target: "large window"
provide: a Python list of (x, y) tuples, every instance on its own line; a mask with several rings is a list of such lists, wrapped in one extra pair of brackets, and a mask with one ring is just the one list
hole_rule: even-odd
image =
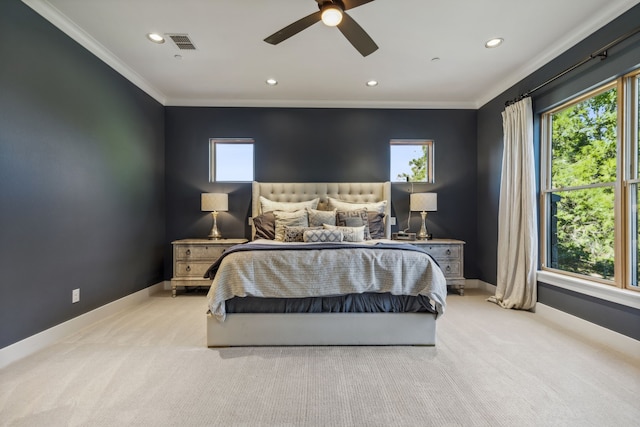
[(543, 268), (617, 286), (638, 289), (639, 222), (637, 212), (640, 177), (637, 166), (640, 158), (637, 141), (638, 127), (638, 73), (625, 77), (572, 100), (542, 115), (542, 163), (541, 186), (542, 231), (541, 242)]
[(231, 139), (227, 138), (210, 139), (210, 182), (249, 182), (254, 180), (254, 140), (249, 138)]

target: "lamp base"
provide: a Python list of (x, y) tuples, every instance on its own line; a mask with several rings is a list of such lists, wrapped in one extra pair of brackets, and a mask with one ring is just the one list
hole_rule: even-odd
[(422, 221), (420, 230), (417, 235), (417, 239), (422, 240), (430, 240), (432, 237), (432, 235), (428, 233), (426, 226), (426, 221), (425, 223), (427, 212), (426, 214), (426, 210), (421, 212)]
[(213, 225), (211, 230), (208, 236), (208, 239), (213, 240), (217, 240), (222, 239), (222, 236), (217, 226), (217, 216), (218, 212), (214, 211), (213, 213), (212, 211), (213, 221)]

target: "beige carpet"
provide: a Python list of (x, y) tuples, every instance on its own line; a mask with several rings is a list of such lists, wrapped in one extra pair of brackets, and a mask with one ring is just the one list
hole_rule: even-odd
[(0, 370), (0, 425), (23, 426), (484, 426), (640, 426), (640, 359), (630, 359), (597, 346), (592, 341), (553, 327), (532, 313), (505, 310), (484, 300), (488, 295), (470, 289), (465, 297), (449, 294), (447, 314), (439, 320), (437, 347), (307, 347), (206, 349), (204, 295), (184, 294), (175, 299), (163, 293), (134, 308), (89, 327), (50, 348)]

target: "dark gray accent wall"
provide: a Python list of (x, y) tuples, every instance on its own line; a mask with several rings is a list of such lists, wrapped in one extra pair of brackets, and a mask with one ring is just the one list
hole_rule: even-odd
[(544, 283), (538, 282), (538, 299), (545, 304), (572, 315), (589, 321), (598, 325), (612, 330), (640, 341), (640, 310), (636, 309), (630, 309), (629, 307), (608, 301), (605, 301), (591, 296), (578, 293)]
[[(482, 201), (478, 208), (478, 239), (480, 243), (478, 257), (479, 279), (496, 285), (497, 227), (498, 202), (501, 172), (502, 144), (502, 113), (505, 102), (533, 88), (580, 61), (619, 37), (637, 27), (640, 22), (640, 5), (638, 5), (541, 68), (480, 108), (478, 112), (478, 199)], [(609, 51), (609, 56), (605, 61), (594, 60), (538, 91), (532, 97), (535, 120), (535, 152), (538, 163), (540, 158), (539, 119), (541, 113), (575, 95), (586, 91), (604, 82), (621, 76), (640, 65), (640, 36), (637, 35)], [(567, 291), (562, 291), (540, 282), (538, 301), (552, 307), (569, 312), (584, 319), (638, 339), (638, 329), (630, 330), (629, 323), (640, 325), (640, 311)]]
[[(228, 184), (209, 183), (209, 138), (255, 138), (255, 179), (266, 182), (360, 182), (389, 180), (389, 140), (396, 138), (435, 139), (435, 184), (414, 184), (414, 192), (433, 191), (438, 192), (438, 211), (429, 214), (427, 222), (431, 232), (437, 237), (460, 239), (466, 241), (465, 275), (472, 278), (477, 277), (476, 258), (477, 237), (476, 222), (476, 110), (332, 109), (272, 108), (216, 108), (166, 107), (167, 259), (171, 256), (169, 241), (182, 238), (205, 237), (211, 226), (211, 215), (200, 211), (200, 193), (205, 192), (229, 192), (230, 211), (219, 215), (219, 226), (225, 237), (250, 237), (250, 231), (246, 221), (250, 214), (251, 184)], [(392, 185), (392, 212), (404, 229), (407, 220), (410, 184), (400, 183)], [(415, 232), (419, 227), (419, 215), (414, 214), (411, 226)], [(171, 267), (166, 265), (165, 278), (171, 278)]]
[[(117, 73), (18, 0), (3, 0), (0, 4), (0, 133), (0, 347), (4, 347), (163, 280), (163, 248), (165, 244), (164, 191), (164, 108)], [(74, 288), (80, 288), (81, 302), (72, 305), (71, 294)]]

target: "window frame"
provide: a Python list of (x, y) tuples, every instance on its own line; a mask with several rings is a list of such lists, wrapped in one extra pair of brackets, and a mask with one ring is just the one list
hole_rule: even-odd
[[(617, 79), (604, 83), (593, 89), (572, 98), (540, 114), (540, 217), (540, 270), (603, 285), (640, 292), (640, 283), (634, 283), (635, 267), (640, 261), (634, 254), (637, 249), (637, 230), (635, 230), (639, 212), (632, 213), (636, 206), (635, 195), (631, 193), (635, 187), (640, 188), (640, 170), (638, 144), (638, 101), (640, 68)], [(551, 118), (554, 113), (570, 107), (613, 88), (617, 88), (616, 149), (616, 179), (613, 183), (614, 201), (614, 278), (609, 280), (563, 270), (549, 266), (550, 260), (549, 246), (551, 219), (550, 195), (560, 189), (551, 187), (552, 137), (552, 125)], [(609, 184), (596, 183), (588, 185), (562, 188), (566, 190), (601, 187)]]
[[(389, 143), (389, 162), (390, 182), (396, 183), (407, 182), (430, 183), (435, 183), (435, 141), (432, 139), (391, 139)], [(427, 160), (425, 174), (425, 181), (399, 181), (394, 177), (391, 176), (392, 152), (392, 146), (414, 146), (418, 147), (427, 146)]]
[(625, 274), (625, 289), (640, 290), (640, 282), (637, 276), (637, 267), (640, 262), (638, 251), (638, 219), (639, 215), (637, 190), (640, 186), (640, 148), (639, 143), (640, 123), (640, 68), (623, 76), (621, 80), (622, 88), (622, 103), (626, 112), (621, 120), (621, 130), (625, 143), (625, 147), (622, 157), (622, 167), (624, 175), (623, 192), (625, 207), (624, 227), (626, 240), (621, 243), (625, 256), (624, 270)]
[[(232, 182), (251, 182), (255, 180), (255, 140), (252, 138), (210, 138), (209, 143), (209, 182), (213, 183)], [(217, 145), (220, 144), (228, 145), (232, 144), (253, 145), (252, 153), (251, 166), (252, 176), (250, 180), (234, 180), (230, 181), (226, 180), (218, 180), (216, 177), (216, 173)]]

